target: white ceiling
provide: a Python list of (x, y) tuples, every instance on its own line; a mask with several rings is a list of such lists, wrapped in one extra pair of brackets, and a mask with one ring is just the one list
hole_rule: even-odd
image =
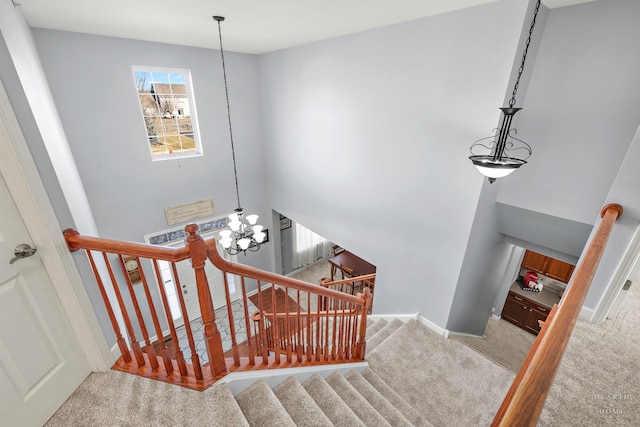
[[(421, 18), (432, 15), (492, 2), (497, 0), (181, 0), (0, 0), (12, 1), (20, 7), (30, 26), (35, 27), (209, 48), (219, 48), (217, 26), (211, 15), (220, 15), (226, 18), (222, 25), (223, 40), (225, 50), (258, 54)], [(551, 8), (566, 6), (596, 0), (543, 0), (543, 4)]]

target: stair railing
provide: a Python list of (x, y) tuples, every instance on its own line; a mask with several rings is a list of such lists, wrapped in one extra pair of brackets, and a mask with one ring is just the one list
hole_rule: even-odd
[[(373, 300), (376, 274), (376, 273), (358, 276), (332, 281), (328, 278), (324, 277), (319, 280), (319, 285), (325, 288), (334, 290), (352, 295), (355, 295), (367, 288), (369, 289)], [(342, 309), (337, 300), (329, 301), (322, 299), (320, 309)], [(371, 312), (371, 304), (369, 308)]]
[[(268, 369), (306, 365), (363, 361), (365, 352), (366, 315), (372, 302), (368, 289), (359, 295), (349, 295), (291, 278), (264, 271), (223, 259), (218, 253), (216, 241), (212, 239), (205, 241), (200, 237), (196, 223), (185, 226), (185, 247), (173, 248), (85, 236), (72, 229), (65, 230), (64, 234), (70, 251), (85, 250), (116, 337), (116, 342), (121, 354), (113, 368), (122, 371), (199, 390), (203, 390), (231, 371)], [(270, 287), (294, 297), (299, 310), (298, 323), (306, 312), (307, 320), (303, 328), (292, 328), (292, 315), (274, 315), (275, 323), (285, 323), (287, 333), (295, 329), (297, 336), (273, 341), (278, 344), (269, 349), (265, 340), (266, 322), (258, 337), (252, 333), (250, 312), (256, 310), (266, 312), (263, 291)], [(350, 332), (339, 340), (334, 342), (319, 341), (317, 327), (311, 325), (318, 320), (317, 308), (323, 301), (338, 301), (333, 304), (348, 308), (350, 316), (344, 316)], [(203, 328), (202, 332), (192, 330), (176, 264), (190, 259), (194, 273)], [(226, 306), (215, 310), (205, 268), (208, 261), (220, 270), (224, 279)], [(170, 299), (162, 282), (160, 261), (168, 261), (173, 278), (173, 288), (184, 322), (183, 327), (176, 327), (171, 313)], [(241, 286), (241, 313), (235, 312), (229, 289), (228, 274), (239, 276)], [(125, 260), (133, 256), (139, 268), (139, 277), (133, 280), (127, 272)], [(249, 288), (257, 290), (255, 304), (248, 296)], [(223, 341), (220, 331), (222, 325), (230, 331)], [(183, 328), (185, 339), (181, 341), (177, 331)], [(285, 312), (289, 312), (289, 300), (285, 299)], [(204, 351), (198, 344), (199, 340), (205, 342)], [(116, 302), (112, 305), (109, 295), (113, 295)], [(117, 319), (122, 318), (123, 332)], [(271, 307), (277, 307), (273, 298)], [(272, 332), (283, 334), (276, 328)]]
[(604, 207), (601, 212), (602, 220), (587, 249), (572, 277), (560, 305), (554, 305), (504, 399), (491, 425), (496, 426), (535, 426), (538, 421), (578, 317), (615, 222), (622, 213), (622, 206), (615, 204), (611, 204)]

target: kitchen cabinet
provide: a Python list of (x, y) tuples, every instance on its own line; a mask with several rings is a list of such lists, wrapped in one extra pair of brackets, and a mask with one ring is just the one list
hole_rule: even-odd
[(567, 284), (576, 266), (543, 255), (532, 251), (527, 250), (521, 264), (522, 268), (533, 271), (563, 282)]
[(504, 306), (501, 316), (504, 319), (536, 335), (539, 333), (540, 328), (539, 321), (545, 321), (551, 308), (510, 291)]

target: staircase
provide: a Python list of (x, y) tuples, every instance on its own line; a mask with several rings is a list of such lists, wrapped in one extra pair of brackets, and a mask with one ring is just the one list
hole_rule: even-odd
[[(202, 425), (225, 426), (400, 426), (463, 425), (488, 425), (513, 378), (512, 374), (455, 341), (445, 339), (414, 319), (404, 323), (398, 319), (382, 320), (367, 323), (367, 358), (371, 366), (360, 372), (353, 370), (344, 375), (334, 372), (324, 378), (317, 373), (307, 377), (288, 377), (273, 389), (262, 379), (234, 396), (227, 384), (214, 385), (203, 393), (115, 371), (92, 374), (52, 418), (46, 426), (89, 425)], [(448, 357), (439, 357), (435, 354), (446, 347)], [(406, 357), (399, 357), (396, 348)]]

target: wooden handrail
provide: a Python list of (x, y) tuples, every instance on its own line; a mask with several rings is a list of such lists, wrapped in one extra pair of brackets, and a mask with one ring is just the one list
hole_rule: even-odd
[(587, 250), (575, 271), (559, 306), (545, 323), (495, 417), (491, 426), (535, 426), (551, 388), (552, 384), (592, 281), (614, 224), (622, 213), (622, 206), (615, 204), (611, 204), (604, 207), (601, 212), (602, 220)]
[(205, 243), (210, 261), (220, 270), (268, 283), (273, 283), (302, 291), (327, 297), (334, 298), (358, 305), (363, 305), (362, 298), (337, 291), (321, 287), (296, 279), (261, 270), (253, 267), (227, 260), (221, 257), (218, 252), (215, 239), (208, 239)]
[(376, 273), (375, 273), (343, 279), (332, 281), (320, 282), (319, 285), (325, 287), (343, 284), (347, 284), (356, 282), (360, 282), (365, 280), (376, 279)]
[(185, 246), (181, 248), (171, 248), (135, 242), (125, 242), (116, 240), (85, 236), (80, 235), (75, 229), (65, 229), (63, 233), (70, 251), (74, 252), (81, 249), (106, 252), (161, 260), (173, 262), (178, 262), (189, 258), (189, 248)]

